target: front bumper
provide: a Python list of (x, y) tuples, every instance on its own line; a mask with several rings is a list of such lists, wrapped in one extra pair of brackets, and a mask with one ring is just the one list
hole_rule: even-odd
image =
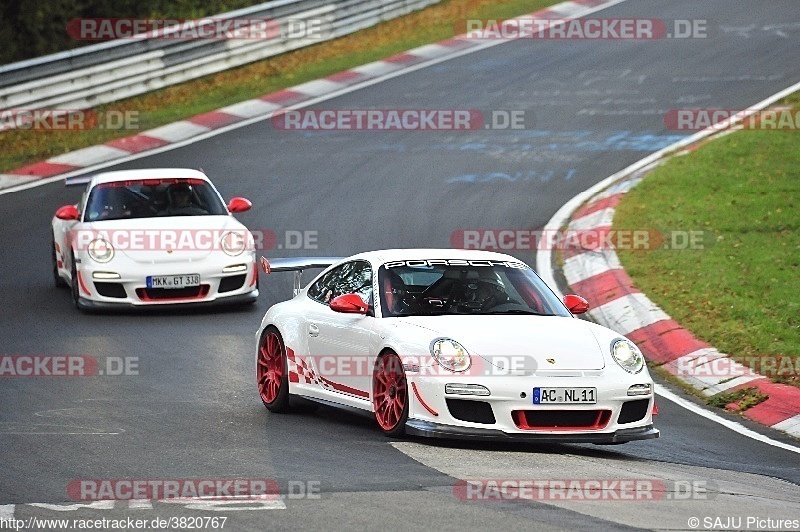
[(406, 432), (410, 435), (439, 438), (454, 439), (485, 440), (496, 440), (514, 442), (573, 443), (618, 444), (638, 440), (652, 439), (660, 437), (660, 431), (651, 424), (642, 427), (619, 429), (611, 433), (577, 433), (565, 434), (543, 433), (510, 433), (497, 429), (488, 429), (447, 425), (421, 420), (409, 420), (406, 425)]
[[(79, 295), (78, 307), (82, 309), (104, 309), (166, 306), (202, 306), (241, 303), (255, 300), (258, 295), (258, 271), (254, 255), (237, 258), (212, 256), (202, 261), (169, 263), (148, 265), (125, 262), (103, 265), (84, 258), (78, 267)], [(161, 289), (160, 294), (153, 295), (153, 291), (146, 286), (146, 276), (151, 275), (181, 275), (191, 273), (200, 274), (200, 286), (188, 293), (181, 293), (182, 289), (172, 290)], [(243, 269), (225, 273), (225, 268), (235, 264)], [(97, 273), (117, 275), (115, 278), (97, 278)]]
[(151, 310), (155, 307), (162, 307), (167, 306), (171, 309), (187, 308), (210, 307), (254, 303), (258, 298), (259, 292), (257, 288), (256, 290), (237, 295), (227, 296), (210, 300), (199, 300), (188, 302), (163, 302), (156, 304), (136, 304), (129, 302), (101, 301), (79, 298), (78, 307), (83, 310), (114, 310), (133, 309), (142, 310), (146, 309)]
[[(582, 371), (570, 376), (540, 372), (530, 375), (485, 377), (452, 375), (434, 377), (409, 374), (410, 381), (408, 433), (432, 437), (587, 443), (600, 443), (611, 444), (659, 437), (659, 431), (654, 428), (652, 413), (655, 399), (653, 393), (627, 395), (633, 385), (653, 384), (647, 372), (631, 376), (615, 366), (601, 370)], [(535, 387), (576, 388), (595, 388), (597, 396), (596, 402), (580, 404), (534, 404), (532, 398)], [(447, 383), (483, 386), (485, 394), (480, 395), (446, 393)]]

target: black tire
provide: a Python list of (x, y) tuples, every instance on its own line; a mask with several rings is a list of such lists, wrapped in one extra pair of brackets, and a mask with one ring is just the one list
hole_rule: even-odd
[(82, 310), (80, 299), (79, 284), (74, 254), (72, 258), (71, 273), (71, 294), (73, 303), (77, 309)]
[(259, 341), (258, 352), (258, 358), (256, 362), (256, 368), (257, 384), (260, 397), (265, 406), (270, 412), (279, 413), (289, 412), (289, 398), (290, 400), (288, 377), (286, 351), (281, 335), (275, 327), (270, 326), (264, 330)]
[(52, 268), (54, 280), (55, 288), (64, 288), (68, 286), (68, 283), (59, 275), (57, 263), (57, 258), (55, 246), (55, 239), (53, 239), (51, 247)]

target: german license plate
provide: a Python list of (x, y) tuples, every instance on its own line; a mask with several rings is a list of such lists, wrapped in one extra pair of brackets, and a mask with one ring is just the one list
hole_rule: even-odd
[(537, 387), (533, 389), (533, 404), (595, 404), (597, 401), (597, 395), (596, 388), (565, 388), (559, 387), (553, 388)]
[(147, 288), (153, 288), (176, 289), (196, 286), (200, 285), (200, 274), (183, 274), (181, 275), (153, 276), (146, 276), (146, 282)]

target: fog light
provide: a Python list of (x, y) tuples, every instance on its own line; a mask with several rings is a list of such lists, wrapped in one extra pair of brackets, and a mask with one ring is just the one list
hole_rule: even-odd
[(652, 392), (652, 384), (637, 384), (630, 386), (627, 392), (627, 396), (631, 396), (650, 395)]
[(121, 279), (120, 275), (118, 273), (97, 271), (92, 273), (92, 277), (95, 279), (107, 280), (116, 279)]
[(489, 396), (491, 392), (485, 386), (473, 384), (445, 384), (445, 394), (464, 395)]

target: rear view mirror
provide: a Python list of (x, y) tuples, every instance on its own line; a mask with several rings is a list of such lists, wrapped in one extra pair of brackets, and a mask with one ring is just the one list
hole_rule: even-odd
[(589, 303), (583, 298), (577, 295), (569, 294), (564, 296), (563, 302), (570, 312), (574, 314), (581, 314), (587, 312), (589, 308)]
[(368, 310), (368, 306), (357, 293), (348, 293), (336, 297), (330, 301), (330, 308), (336, 312), (347, 313), (366, 314)]
[(231, 213), (237, 213), (244, 212), (248, 210), (252, 207), (252, 203), (248, 199), (241, 197), (235, 197), (230, 200), (227, 207)]
[(55, 215), (58, 219), (65, 220), (80, 220), (80, 214), (77, 208), (73, 205), (67, 205), (61, 207), (56, 211)]

